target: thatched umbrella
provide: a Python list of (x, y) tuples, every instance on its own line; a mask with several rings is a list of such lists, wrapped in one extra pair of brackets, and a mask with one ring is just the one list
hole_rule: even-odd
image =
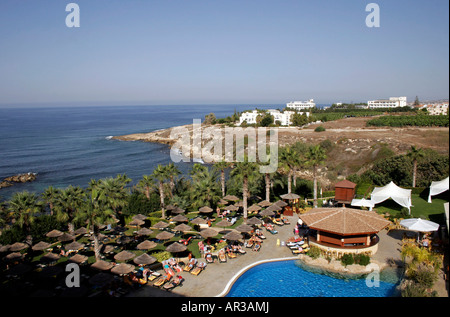
[(234, 206), (239, 207), (243, 207), (243, 201), (240, 201), (236, 203), (235, 202)]
[(233, 195), (226, 195), (226, 196), (222, 198), (225, 200), (234, 201), (238, 201), (239, 199), (239, 198)]
[(119, 263), (121, 264), (117, 265), (112, 269), (111, 270), (112, 273), (120, 275), (125, 275), (130, 273), (134, 271), (135, 270), (135, 266), (130, 264), (123, 263)]
[(205, 219), (198, 217), (190, 221), (192, 223), (198, 225), (202, 224), (206, 224), (208, 222)]
[(8, 252), (8, 251), (10, 247), (10, 245), (0, 245), (0, 253), (7, 252)]
[(72, 241), (76, 238), (72, 235), (67, 233), (63, 233), (61, 236), (57, 237), (58, 240), (62, 242)]
[(169, 223), (162, 221), (160, 221), (154, 225), (153, 224), (153, 228), (161, 229), (165, 228), (169, 226)]
[(114, 259), (118, 261), (126, 261), (131, 259), (135, 257), (136, 255), (130, 251), (124, 250), (114, 256)]
[(32, 248), (33, 251), (41, 251), (46, 249), (50, 247), (51, 245), (52, 244), (42, 241), (38, 242), (40, 243), (35, 244)]
[(145, 221), (147, 218), (147, 216), (140, 214), (136, 214), (138, 215), (135, 215), (131, 218), (133, 219), (137, 219), (143, 221)]
[(161, 240), (167, 240), (171, 239), (174, 235), (173, 233), (167, 231), (163, 231), (156, 235), (156, 239)]
[(275, 212), (271, 210), (267, 209), (262, 211), (258, 214), (264, 217), (268, 217), (276, 215), (275, 214)]
[(253, 230), (254, 229), (250, 226), (245, 224), (240, 224), (242, 225), (237, 226), (235, 229), (240, 232), (249, 232)]
[(299, 199), (300, 197), (300, 196), (294, 193), (289, 193), (287, 194), (286, 194), (279, 196), (283, 199), (290, 200)]
[(209, 228), (208, 228), (200, 231), (200, 235), (204, 238), (210, 238), (214, 237), (218, 235), (218, 232), (216, 230)]
[(173, 210), (173, 209), (177, 207), (171, 204), (168, 205), (164, 208), (169, 211)]
[(182, 232), (191, 231), (192, 229), (193, 228), (188, 225), (184, 224), (181, 224), (174, 227), (174, 230)]
[(77, 253), (77, 254), (68, 259), (68, 261), (79, 264), (81, 264), (87, 261), (88, 259), (88, 257), (84, 255)]
[(225, 227), (229, 227), (233, 225), (234, 224), (230, 222), (226, 219), (224, 219), (215, 224), (215, 226), (225, 228)]
[(247, 219), (246, 224), (249, 225), (258, 225), (262, 223), (263, 222), (259, 219), (255, 217), (250, 217), (252, 218)]
[(172, 218), (173, 221), (180, 222), (187, 222), (190, 220), (187, 217), (180, 214), (181, 215), (178, 215)]
[(220, 199), (218, 203), (220, 205), (227, 205), (229, 202), (223, 199)]
[(74, 234), (78, 235), (82, 234), (86, 234), (88, 232), (86, 228), (84, 227), (82, 227), (74, 231)]
[(157, 246), (157, 243), (153, 242), (155, 241), (145, 240), (137, 245), (137, 249), (142, 250), (148, 250), (153, 248)]
[(16, 252), (16, 251), (20, 251), (29, 247), (29, 245), (21, 242), (17, 242), (13, 244), (9, 247), (9, 251)]
[(146, 235), (147, 236), (153, 233), (153, 231), (147, 228), (141, 228), (141, 229), (136, 232), (136, 233), (138, 236), (142, 236)]
[(173, 242), (175, 243), (170, 244), (166, 249), (167, 252), (174, 253), (182, 252), (186, 250), (187, 248), (188, 247), (184, 245), (177, 242)]
[(181, 208), (177, 206), (171, 210), (171, 213), (174, 214), (180, 214), (186, 212), (184, 211), (186, 210)]
[(223, 207), (224, 210), (234, 211), (238, 211), (239, 209), (240, 208), (234, 205), (231, 205)]
[(101, 260), (98, 261), (91, 265), (92, 268), (103, 271), (106, 271), (112, 268), (114, 265), (113, 263)]
[(63, 235), (63, 232), (62, 232), (58, 230), (54, 229), (55, 230), (52, 230), (46, 234), (47, 237), (52, 238), (56, 238)]
[(261, 207), (255, 204), (254, 204), (247, 209), (247, 210), (251, 212), (256, 211), (258, 211), (262, 209)]
[(262, 207), (268, 207), (272, 205), (272, 203), (268, 202), (270, 201), (264, 200), (258, 203), (258, 205)]
[(136, 218), (134, 219), (127, 224), (130, 226), (137, 226), (135, 227), (143, 225), (146, 222), (144, 221)]
[(50, 252), (42, 256), (40, 260), (43, 262), (54, 262), (60, 259), (60, 255), (53, 253)]
[(276, 205), (282, 208), (283, 207), (287, 206), (288, 204), (282, 200), (280, 200), (274, 203), (274, 205)]
[(204, 206), (200, 208), (199, 211), (201, 213), (209, 213), (213, 212), (213, 209), (208, 206)]
[(155, 257), (151, 256), (146, 253), (143, 253), (143, 254), (133, 259), (133, 262), (138, 265), (149, 265), (154, 263), (158, 260)]
[(243, 237), (242, 235), (234, 231), (232, 231), (223, 236), (223, 238), (231, 241), (236, 241), (242, 239)]
[(282, 206), (279, 205), (275, 203), (274, 204), (266, 208), (265, 210), (271, 211), (273, 212), (282, 210)]
[(77, 251), (81, 249), (86, 245), (83, 244), (75, 241), (73, 242), (68, 244), (63, 247), (67, 250), (70, 250)]
[(18, 252), (12, 252), (4, 257), (4, 260), (8, 262), (11, 262), (20, 260), (24, 258), (24, 255)]
[(102, 272), (100, 272), (93, 276), (89, 279), (89, 284), (98, 286), (102, 287), (107, 285), (111, 283), (114, 279), (114, 276), (108, 273)]

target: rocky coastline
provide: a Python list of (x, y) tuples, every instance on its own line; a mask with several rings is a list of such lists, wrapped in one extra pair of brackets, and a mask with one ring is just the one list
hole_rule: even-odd
[(28, 173), (19, 174), (7, 177), (0, 181), (0, 189), (12, 186), (17, 183), (22, 183), (31, 182), (35, 180), (36, 180), (37, 174), (37, 173), (28, 172)]

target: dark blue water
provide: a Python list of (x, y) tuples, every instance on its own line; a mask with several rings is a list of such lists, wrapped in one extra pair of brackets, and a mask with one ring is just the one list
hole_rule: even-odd
[[(214, 112), (217, 118), (226, 117), (236, 112), (255, 108), (255, 106), (243, 105), (229, 105), (211, 106), (201, 105), (199, 106), (128, 106), (61, 108), (52, 107), (44, 108), (0, 108), (0, 180), (5, 177), (21, 173), (32, 172), (38, 173), (37, 181), (0, 189), (0, 197), (7, 198), (15, 191), (29, 190), (39, 193), (51, 185), (62, 189), (70, 185), (86, 187), (91, 179), (98, 179), (124, 173), (133, 180), (134, 185), (143, 175), (150, 174), (157, 165), (171, 162), (168, 146), (159, 144), (138, 142), (126, 142), (106, 139), (110, 136), (147, 132), (179, 125), (192, 124), (193, 119), (204, 119), (204, 115)], [(177, 165), (183, 173), (187, 173), (192, 164), (182, 162)], [(257, 106), (261, 109), (282, 108), (282, 104), (281, 105)]]
[(365, 278), (359, 279), (348, 279), (336, 278), (322, 274), (313, 273), (304, 269), (294, 260), (264, 263), (247, 270), (235, 283), (226, 297), (389, 297), (394, 295), (397, 281), (388, 282), (381, 280), (378, 285), (371, 287), (367, 287)]

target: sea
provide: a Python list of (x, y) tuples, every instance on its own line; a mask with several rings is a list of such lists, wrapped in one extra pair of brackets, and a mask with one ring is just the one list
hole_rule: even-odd
[[(136, 141), (135, 142), (114, 140), (111, 136), (149, 132), (180, 125), (192, 124), (194, 119), (204, 120), (205, 114), (214, 113), (219, 118), (224, 118), (238, 112), (254, 109), (282, 109), (285, 105), (207, 105), (123, 106), (37, 107), (0, 107), (0, 181), (9, 176), (29, 172), (38, 174), (34, 182), (15, 184), (14, 186), (0, 189), (0, 198), (9, 199), (14, 192), (26, 190), (40, 194), (48, 187), (65, 188), (69, 185), (87, 187), (90, 180), (110, 177), (114, 177), (118, 174), (125, 174), (132, 179), (130, 186), (134, 185), (145, 175), (151, 174), (157, 164), (167, 164), (171, 162), (169, 145)], [(189, 162), (176, 163), (183, 175), (187, 175), (193, 164)]]

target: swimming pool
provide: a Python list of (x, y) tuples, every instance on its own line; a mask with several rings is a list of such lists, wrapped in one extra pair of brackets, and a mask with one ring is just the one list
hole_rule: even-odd
[(237, 279), (226, 296), (229, 297), (389, 297), (395, 295), (395, 288), (398, 281), (396, 273), (390, 274), (388, 278), (381, 273), (379, 287), (367, 287), (365, 278), (355, 279), (331, 277), (325, 274), (319, 274), (304, 268), (302, 264), (296, 260), (285, 260), (260, 264), (248, 270)]

